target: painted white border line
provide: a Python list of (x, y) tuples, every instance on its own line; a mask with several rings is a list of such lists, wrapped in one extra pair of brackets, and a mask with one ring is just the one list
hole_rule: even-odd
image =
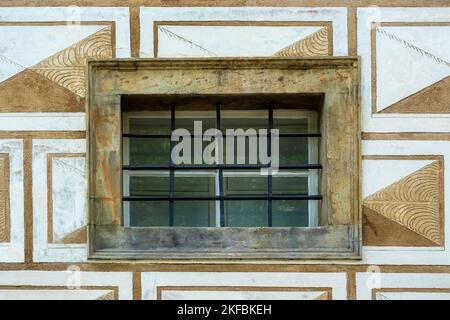
[(82, 131), (86, 130), (85, 113), (0, 113), (0, 131)]

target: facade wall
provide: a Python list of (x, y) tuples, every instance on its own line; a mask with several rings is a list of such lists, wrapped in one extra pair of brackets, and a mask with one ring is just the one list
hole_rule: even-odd
[[(450, 221), (446, 199), (450, 199), (449, 173), (450, 145), (450, 5), (449, 0), (415, 1), (390, 0), (376, 1), (303, 1), (300, 7), (295, 1), (206, 1), (178, 2), (175, 7), (163, 1), (138, 0), (130, 7), (126, 1), (99, 1), (94, 8), (89, 1), (78, 1), (78, 8), (70, 1), (45, 0), (35, 6), (36, 1), (3, 1), (0, 10), (0, 221), (0, 299), (53, 297), (93, 299), (259, 298), (286, 299), (369, 299), (450, 298)], [(87, 262), (86, 227), (87, 220), (86, 199), (85, 65), (88, 59), (119, 58), (257, 56), (318, 56), (359, 55), (361, 59), (362, 184), (364, 245), (362, 261), (219, 261)], [(70, 289), (80, 283), (78, 291)]]

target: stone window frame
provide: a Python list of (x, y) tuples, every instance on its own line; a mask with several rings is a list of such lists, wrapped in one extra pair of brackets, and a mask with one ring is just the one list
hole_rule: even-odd
[[(114, 260), (133, 259), (157, 260), (192, 259), (361, 259), (361, 216), (360, 171), (361, 166), (360, 147), (359, 61), (358, 57), (329, 57), (325, 58), (224, 58), (204, 59), (120, 59), (88, 62), (88, 97), (87, 128), (88, 134), (89, 258)], [(122, 226), (122, 146), (121, 105), (123, 96), (160, 95), (208, 96), (245, 94), (268, 95), (272, 94), (303, 95), (308, 106), (308, 95), (322, 95), (321, 104), (313, 107), (318, 109), (320, 130), (322, 134), (320, 145), (320, 162), (323, 167), (320, 179), (322, 199), (319, 227), (222, 228), (208, 227), (178, 227), (126, 228)]]

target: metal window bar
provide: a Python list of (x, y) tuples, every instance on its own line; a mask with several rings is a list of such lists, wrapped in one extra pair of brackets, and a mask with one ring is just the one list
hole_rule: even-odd
[[(269, 165), (243, 165), (245, 164), (237, 165), (204, 165), (196, 164), (186, 165), (180, 164), (182, 165), (123, 165), (123, 170), (137, 171), (154, 170), (218, 170), (219, 168), (225, 170), (225, 169), (242, 170), (256, 170), (264, 168), (269, 168)], [(298, 165), (280, 165), (278, 170), (303, 170), (322, 169), (322, 164), (300, 164)]]
[[(227, 165), (220, 163), (213, 165), (203, 165), (199, 164), (187, 165), (176, 165), (172, 162), (171, 155), (174, 144), (171, 138), (173, 132), (176, 128), (175, 107), (175, 103), (171, 103), (171, 123), (170, 134), (141, 134), (123, 133), (122, 138), (170, 138), (170, 143), (169, 154), (170, 161), (168, 165), (123, 165), (121, 169), (130, 171), (151, 170), (169, 170), (170, 178), (169, 196), (123, 196), (122, 201), (169, 201), (169, 226), (174, 226), (174, 201), (180, 200), (185, 201), (192, 201), (211, 200), (220, 202), (220, 226), (225, 227), (225, 219), (224, 200), (268, 200), (268, 226), (271, 227), (273, 223), (272, 214), (272, 200), (322, 200), (322, 195), (309, 195), (305, 194), (285, 195), (273, 195), (271, 174), (268, 175), (268, 190), (267, 195), (224, 195), (223, 188), (223, 169), (246, 170), (269, 168), (271, 165)], [(219, 195), (213, 196), (174, 196), (175, 182), (175, 170), (217, 170), (219, 182)], [(322, 169), (322, 164), (298, 164), (296, 165), (280, 165), (278, 170), (293, 169), (303, 169), (307, 170), (316, 169)], [(273, 129), (273, 103), (271, 100), (268, 104), (269, 131), (268, 129), (268, 156), (271, 157), (271, 129)], [(321, 133), (296, 133), (294, 134), (279, 134), (279, 137), (321, 137)], [(216, 105), (216, 128), (221, 131), (221, 106), (219, 102)], [(233, 136), (239, 136), (234, 133)]]
[[(219, 214), (220, 218), (220, 227), (224, 227), (225, 225), (225, 215), (224, 204), (223, 195), (224, 197), (223, 188), (223, 165), (222, 161), (218, 164), (219, 194), (220, 198), (219, 200), (220, 210)], [(221, 107), (220, 102), (216, 103), (216, 126), (217, 130), (221, 131)], [(222, 150), (218, 150), (216, 149), (217, 152), (222, 152)]]
[[(271, 131), (273, 128), (273, 102), (269, 100), (268, 107), (268, 113), (269, 121), (268, 125), (269, 127), (267, 139), (267, 153), (271, 163), (271, 159), (272, 153), (271, 151), (272, 147), (271, 142), (271, 138), (272, 136)], [(270, 169), (269, 170), (267, 179), (268, 187), (268, 201), (267, 205), (268, 211), (268, 227), (272, 227), (272, 175)]]
[[(124, 133), (123, 132), (122, 137), (127, 138), (171, 138), (171, 134), (140, 134), (128, 133)], [(287, 138), (292, 137), (296, 138), (303, 137), (321, 137), (321, 133), (280, 133), (278, 136), (282, 138)], [(247, 134), (245, 133), (241, 135), (248, 136), (253, 136), (253, 134), (249, 133)], [(240, 136), (240, 134), (235, 133), (231, 135), (234, 136)], [(225, 137), (228, 135), (226, 133), (222, 133), (222, 136)], [(191, 137), (197, 137), (193, 134), (191, 134)], [(255, 134), (258, 135), (258, 133)]]
[[(173, 226), (174, 224), (174, 192), (175, 176), (174, 178), (175, 171), (172, 169), (170, 169), (169, 196), (170, 194), (169, 205), (169, 226)], [(175, 103), (171, 103), (171, 126), (170, 133), (172, 134), (176, 127), (175, 118)], [(173, 142), (171, 138), (170, 140), (169, 157), (170, 164), (170, 168), (174, 168), (174, 164), (171, 156), (174, 145), (174, 140)]]
[(304, 195), (301, 194), (297, 195), (243, 195), (203, 196), (162, 196), (157, 195), (153, 196), (124, 196), (122, 201), (151, 201), (149, 200), (158, 201), (174, 201), (179, 200), (186, 201), (207, 200), (214, 201), (237, 200), (322, 200), (322, 195)]

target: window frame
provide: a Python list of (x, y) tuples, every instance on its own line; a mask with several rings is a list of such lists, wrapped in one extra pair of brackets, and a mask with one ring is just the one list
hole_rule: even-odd
[[(89, 197), (89, 259), (123, 260), (128, 259), (164, 260), (169, 259), (327, 259), (361, 259), (360, 144), (359, 73), (359, 61), (357, 57), (340, 57), (336, 58), (310, 58), (306, 59), (286, 58), (165, 59), (89, 61), (88, 66), (88, 129)], [(158, 95), (187, 94), (228, 95), (239, 94), (248, 93), (266, 95), (281, 94), (305, 96), (306, 106), (311, 96), (322, 96), (321, 104), (318, 108), (320, 130), (322, 134), (319, 157), (323, 166), (320, 182), (323, 196), (319, 227), (221, 228), (210, 227), (126, 228), (122, 225), (122, 180), (121, 176), (122, 160), (121, 103), (123, 95)]]

